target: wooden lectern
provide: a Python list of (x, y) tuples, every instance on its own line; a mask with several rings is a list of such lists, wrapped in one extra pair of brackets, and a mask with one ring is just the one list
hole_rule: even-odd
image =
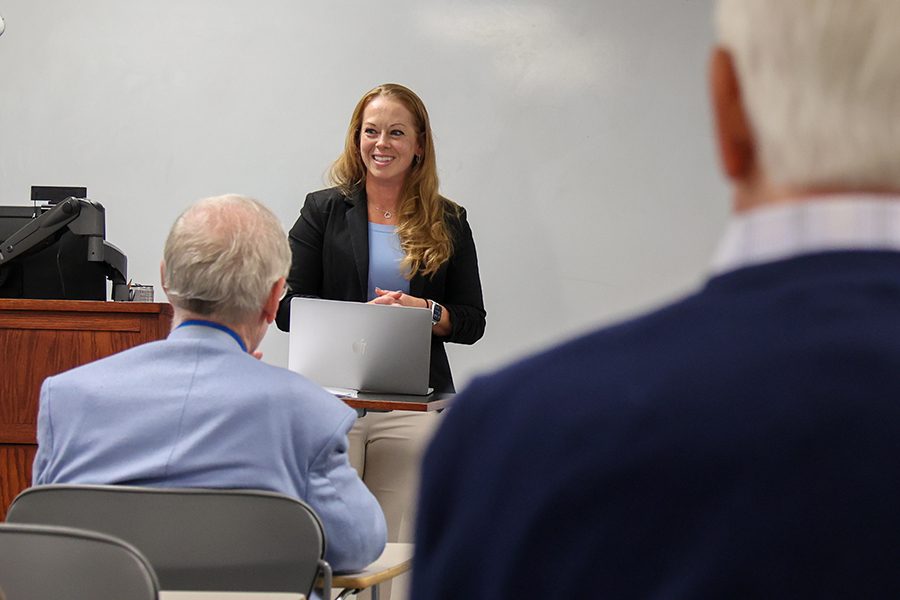
[(150, 303), (55, 300), (0, 299), (0, 470), (0, 521), (5, 517), (7, 507), (20, 491), (30, 486), (32, 464), (36, 450), (36, 422), (40, 386), (46, 377), (141, 344), (166, 337), (171, 329), (172, 308), (169, 304)]

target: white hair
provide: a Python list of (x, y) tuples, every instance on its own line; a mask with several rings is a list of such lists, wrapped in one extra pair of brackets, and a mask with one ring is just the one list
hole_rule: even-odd
[(802, 188), (900, 189), (900, 0), (718, 0), (716, 21), (720, 44), (732, 54), (744, 102), (756, 140), (762, 168), (772, 183)]
[(202, 200), (186, 210), (173, 225), (164, 247), (165, 285), (168, 296), (173, 305), (197, 314), (221, 318), (231, 323), (238, 323), (257, 316), (262, 309), (275, 282), (287, 275), (291, 258), (287, 239), (281, 224), (275, 215), (258, 201), (240, 195), (225, 195)]

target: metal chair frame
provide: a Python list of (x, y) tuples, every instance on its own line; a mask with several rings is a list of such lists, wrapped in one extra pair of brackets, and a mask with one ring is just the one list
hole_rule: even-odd
[(321, 578), (322, 598), (330, 597), (332, 575), (330, 566), (324, 559), (326, 542), (322, 523), (310, 506), (301, 501), (279, 493), (250, 490), (157, 488), (99, 485), (48, 485), (30, 488), (20, 493), (10, 506), (7, 515), (7, 522), (50, 524), (93, 530), (117, 537), (132, 544), (146, 556), (155, 571), (162, 590), (300, 593), (309, 597), (317, 579)]
[(157, 600), (159, 590), (159, 583), (149, 561), (133, 546), (119, 539), (100, 533), (67, 527), (11, 524), (0, 524), (0, 588), (9, 600), (20, 598), (65, 598), (69, 600), (117, 600), (123, 598), (134, 600)]

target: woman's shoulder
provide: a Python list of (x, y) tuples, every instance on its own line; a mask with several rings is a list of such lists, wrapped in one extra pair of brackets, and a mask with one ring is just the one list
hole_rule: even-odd
[(333, 187), (311, 192), (306, 196), (305, 205), (307, 210), (312, 209), (325, 212), (330, 212), (337, 208), (355, 205), (358, 200), (358, 194), (355, 193), (347, 194), (338, 187)]
[(330, 203), (347, 200), (348, 196), (339, 187), (331, 187), (307, 193), (306, 202), (325, 203)]
[(437, 196), (443, 207), (445, 217), (453, 219), (465, 219), (466, 211), (464, 207), (452, 200), (444, 196)]
[(443, 196), (439, 196), (440, 201), (442, 202), (444, 214), (444, 219), (447, 224), (453, 227), (458, 227), (467, 222), (467, 213), (464, 207), (452, 200)]

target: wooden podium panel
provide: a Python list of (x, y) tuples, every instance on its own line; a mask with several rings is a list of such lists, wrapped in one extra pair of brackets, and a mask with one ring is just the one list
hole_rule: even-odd
[(36, 421), (40, 386), (46, 377), (141, 344), (166, 337), (171, 329), (172, 308), (169, 304), (89, 301), (0, 299), (0, 470), (0, 519), (5, 518), (6, 509), (18, 493), (30, 485), (32, 464), (36, 450)]

